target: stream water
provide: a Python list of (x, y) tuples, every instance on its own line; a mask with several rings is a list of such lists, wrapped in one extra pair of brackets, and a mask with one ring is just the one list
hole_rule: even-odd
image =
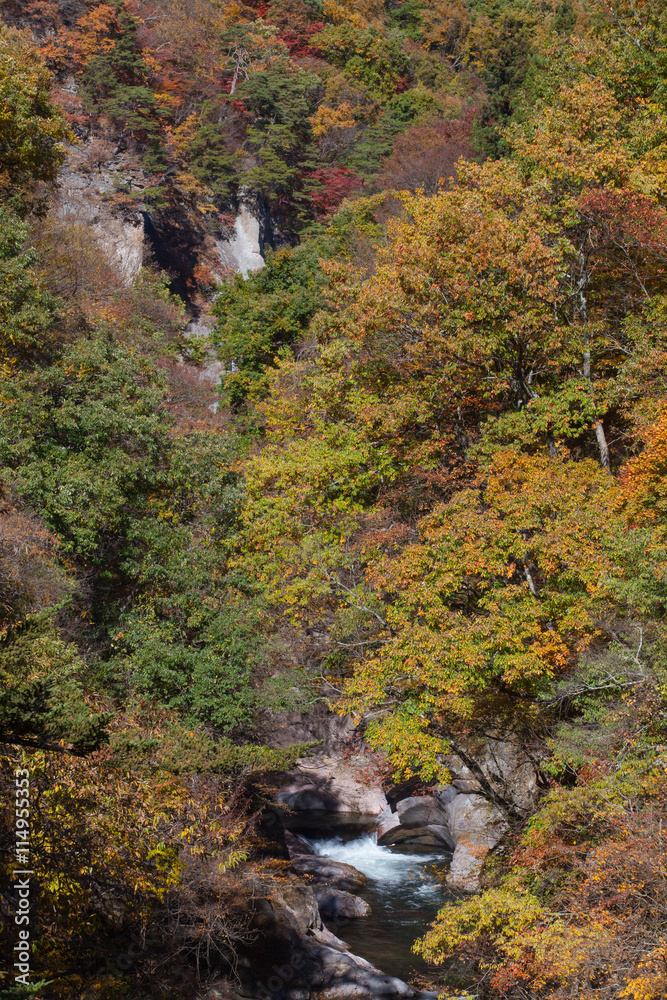
[(451, 856), (431, 848), (384, 847), (378, 845), (374, 834), (357, 835), (347, 840), (344, 836), (310, 837), (307, 841), (315, 853), (353, 866), (369, 878), (368, 885), (358, 892), (372, 907), (372, 917), (327, 924), (329, 928), (348, 945), (353, 952), (365, 958), (384, 972), (409, 982), (417, 974), (434, 970), (411, 952), (413, 942), (424, 933), (446, 899), (452, 898), (442, 886)]

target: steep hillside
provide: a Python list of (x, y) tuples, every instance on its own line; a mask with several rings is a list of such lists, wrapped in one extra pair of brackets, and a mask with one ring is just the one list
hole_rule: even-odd
[[(18, 4), (3, 0), (5, 21), (30, 31), (54, 76), (54, 95), (82, 146), (63, 179), (65, 196), (81, 192), (82, 178), (103, 201), (102, 218), (133, 223), (135, 238), (141, 215), (149, 214), (145, 242), (160, 266), (174, 278), (174, 290), (187, 297), (237, 267), (219, 248), (228, 238), (245, 191), (261, 192), (259, 243), (274, 247), (297, 242), (298, 234), (315, 229), (351, 194), (395, 186), (432, 186), (454, 174), (457, 157), (471, 154), (471, 143), (480, 152), (495, 151), (493, 124), (509, 119), (518, 87), (526, 82), (562, 13), (523, 7), (500, 8), (490, 16), (456, 3), (395, 5), (391, 7), (297, 2), (257, 4), (198, 2), (35, 2)], [(132, 234), (126, 224), (119, 249), (128, 268), (133, 260)]]
[[(157, 1), (2, 0), (0, 36), (0, 746), (4, 789), (2, 943), (9, 956), (17, 943), (15, 867), (31, 865), (30, 976), (20, 980), (4, 965), (0, 993), (7, 1000), (230, 997), (252, 967), (279, 960), (286, 940), (322, 962), (332, 956), (304, 861), (290, 861), (274, 801), (285, 774), (334, 729), (327, 709), (341, 713), (339, 758), (314, 770), (370, 759), (375, 795), (449, 816), (436, 794), (474, 796), (501, 833), (473, 845), (483, 892), (450, 901), (418, 942), (433, 989), (480, 1000), (658, 1000), (665, 995), (665, 579), (667, 39), (662, 1), (397, 3)], [(531, 795), (514, 795), (487, 764), (493, 746), (516, 772), (531, 763)], [(269, 991), (278, 1000), (315, 998), (324, 980), (303, 971)]]

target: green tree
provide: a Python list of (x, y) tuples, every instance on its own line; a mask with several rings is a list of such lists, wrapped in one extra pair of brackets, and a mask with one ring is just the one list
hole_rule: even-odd
[(47, 747), (62, 741), (76, 750), (91, 750), (102, 742), (110, 715), (96, 710), (86, 698), (84, 684), (86, 666), (72, 644), (65, 643), (59, 636), (53, 624), (54, 611), (48, 610), (16, 623), (0, 632), (0, 739), (5, 743)]
[(281, 62), (265, 70), (252, 73), (238, 88), (235, 95), (253, 115), (252, 124), (247, 133), (248, 143), (258, 162), (243, 175), (243, 181), (274, 195), (290, 193), (290, 198), (299, 200), (297, 179), (308, 162), (312, 151), (312, 131), (310, 117), (315, 110), (319, 79), (315, 74), (299, 69), (295, 72), (291, 67)]
[(36, 268), (39, 258), (37, 252), (25, 246), (28, 230), (11, 209), (0, 206), (0, 371), (7, 376), (17, 369), (18, 365), (41, 358), (48, 358), (56, 347), (60, 334), (59, 303), (44, 287), (38, 277)]
[(144, 162), (149, 169), (162, 170), (166, 164), (161, 142), (161, 114), (155, 93), (148, 83), (149, 71), (143, 57), (138, 37), (138, 22), (126, 9), (122, 0), (114, 0), (117, 15), (111, 30), (109, 48), (92, 56), (88, 61), (81, 75), (81, 87), (86, 109), (90, 114), (103, 114), (117, 130), (138, 140), (144, 148)]
[(318, 244), (307, 242), (296, 248), (267, 253), (266, 267), (245, 279), (238, 277), (222, 289), (216, 298), (214, 312), (218, 319), (213, 339), (220, 357), (229, 371), (222, 378), (222, 391), (233, 407), (237, 407), (247, 398), (256, 399), (266, 391), (267, 381), (265, 369), (284, 348), (293, 346), (305, 332), (309, 322), (324, 300), (322, 291), (327, 282), (318, 262)]
[(508, 154), (510, 148), (498, 130), (509, 122), (516, 110), (520, 91), (527, 81), (534, 54), (530, 39), (531, 27), (526, 21), (511, 13), (503, 13), (482, 43), (473, 53), (482, 65), (482, 76), (486, 85), (488, 97), (475, 121), (472, 136), (473, 146), (483, 153), (494, 158)]
[(167, 423), (159, 408), (165, 397), (164, 383), (152, 363), (136, 351), (119, 344), (102, 332), (65, 348), (57, 360), (43, 368), (20, 372), (4, 384), (0, 400), (0, 458), (3, 478), (40, 513), (62, 542), (63, 550), (80, 559), (96, 563), (101, 571), (113, 574), (108, 555), (114, 550), (116, 566), (129, 556), (122, 543), (120, 552), (116, 547), (132, 520), (144, 514), (165, 446)]

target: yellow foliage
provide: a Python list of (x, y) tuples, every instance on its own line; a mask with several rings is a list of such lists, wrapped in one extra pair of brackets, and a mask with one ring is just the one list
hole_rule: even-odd
[(310, 120), (313, 126), (313, 134), (319, 138), (336, 129), (345, 129), (355, 127), (356, 123), (351, 105), (348, 101), (344, 101), (335, 108), (320, 106), (315, 115)]
[(640, 974), (629, 981), (628, 985), (619, 995), (620, 1000), (662, 1000), (667, 994), (667, 943), (663, 940), (659, 947), (649, 953), (639, 965)]
[(383, 14), (383, 5), (381, 0), (323, 0), (323, 16), (337, 25), (347, 21), (360, 30), (367, 30), (369, 25), (381, 21)]
[(384, 751), (391, 767), (394, 781), (408, 780), (418, 774), (426, 782), (434, 780), (443, 785), (448, 784), (451, 777), (446, 767), (439, 763), (439, 756), (447, 751), (447, 745), (440, 739), (427, 732), (428, 720), (415, 714), (401, 713), (392, 714), (381, 721), (372, 722), (367, 728), (365, 736), (371, 747)]

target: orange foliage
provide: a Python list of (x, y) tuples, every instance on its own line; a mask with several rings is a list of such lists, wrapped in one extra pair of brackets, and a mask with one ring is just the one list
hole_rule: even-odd
[(80, 71), (93, 56), (113, 51), (116, 44), (113, 34), (120, 29), (117, 11), (105, 2), (91, 8), (79, 18), (73, 28), (62, 30), (56, 37), (49, 40), (43, 47), (43, 53), (55, 68)]
[(656, 422), (646, 433), (647, 446), (641, 455), (627, 463), (622, 471), (619, 485), (617, 504), (631, 524), (659, 526), (663, 531), (667, 530), (667, 406)]

